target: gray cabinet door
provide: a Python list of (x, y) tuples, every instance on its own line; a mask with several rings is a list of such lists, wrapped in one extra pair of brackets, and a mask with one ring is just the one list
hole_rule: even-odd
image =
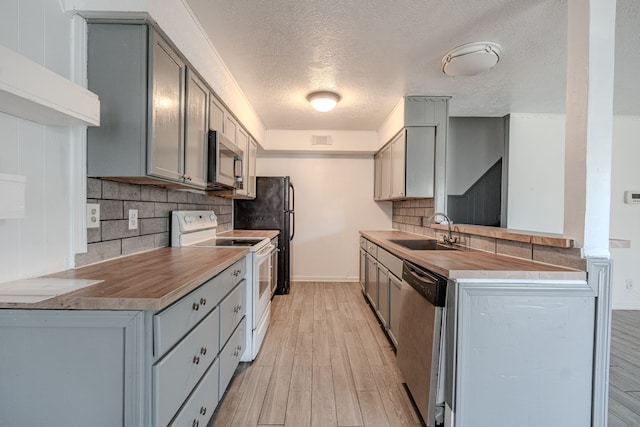
[(359, 281), (361, 285), (363, 292), (365, 292), (366, 272), (366, 263), (367, 255), (365, 250), (364, 249), (360, 249), (360, 264)]
[(367, 263), (366, 286), (366, 294), (374, 308), (377, 308), (378, 304), (378, 264), (374, 257), (368, 254), (367, 257)]
[(404, 131), (397, 135), (391, 143), (391, 198), (401, 198), (405, 196), (405, 172), (406, 132)]
[(399, 330), (398, 329), (400, 313), (400, 306), (401, 280), (392, 274), (389, 274), (389, 313), (388, 332), (391, 339), (397, 349), (398, 343), (397, 339)]
[(237, 141), (236, 137), (238, 125), (235, 119), (229, 114), (225, 114), (224, 125), (224, 130), (223, 128), (224, 136), (226, 137), (235, 144), (237, 145)]
[(209, 124), (209, 128), (218, 132), (222, 132), (224, 135), (224, 129), (225, 111), (224, 107), (223, 107), (212, 93), (210, 93)]
[(243, 128), (239, 127), (237, 129), (237, 138), (236, 142), (238, 147), (242, 150), (243, 155), (242, 164), (242, 181), (237, 184), (236, 190), (236, 194), (242, 196), (246, 196), (248, 193), (247, 189), (249, 170), (249, 157), (248, 153), (249, 143), (249, 137), (247, 132)]
[(185, 182), (194, 185), (204, 188), (206, 187), (206, 162), (208, 131), (208, 117), (209, 91), (205, 84), (189, 69), (187, 70), (186, 117), (185, 148)]
[(247, 196), (250, 198), (256, 198), (256, 171), (257, 149), (257, 144), (255, 140), (250, 137), (249, 142), (248, 160), (249, 164), (249, 173), (247, 187)]
[(386, 329), (388, 325), (389, 313), (389, 272), (382, 264), (378, 263), (378, 307), (377, 312), (383, 326)]
[(144, 425), (144, 376), (141, 359), (144, 349), (143, 315), (139, 312), (114, 311), (0, 310), (0, 426), (83, 426), (110, 427), (115, 426), (134, 427)]
[(185, 64), (167, 43), (154, 32), (150, 30), (150, 61), (149, 77), (150, 109), (148, 152), (148, 174), (176, 181), (182, 181), (183, 174), (184, 134)]
[(392, 170), (391, 145), (387, 145), (380, 153), (381, 159), (381, 182), (380, 186), (381, 192), (381, 200), (390, 199), (392, 194), (391, 184), (392, 176), (391, 178)]
[(377, 153), (374, 157), (374, 200), (380, 200), (382, 197), (382, 157), (381, 153)]

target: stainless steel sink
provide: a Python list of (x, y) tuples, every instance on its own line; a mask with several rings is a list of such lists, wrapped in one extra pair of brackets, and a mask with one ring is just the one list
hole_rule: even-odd
[(443, 244), (434, 239), (389, 239), (390, 242), (411, 250), (458, 250), (455, 247)]

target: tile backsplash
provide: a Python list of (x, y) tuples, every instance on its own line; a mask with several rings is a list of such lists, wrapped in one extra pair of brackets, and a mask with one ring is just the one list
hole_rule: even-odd
[(430, 236), (434, 236), (434, 230), (422, 225), (422, 218), (434, 215), (434, 208), (433, 199), (414, 199), (416, 200), (393, 201), (392, 225), (393, 229), (415, 233)]
[[(170, 245), (171, 210), (213, 210), (218, 218), (218, 233), (232, 229), (232, 200), (201, 193), (179, 190), (171, 190), (151, 185), (131, 184), (88, 177), (87, 186), (87, 203), (98, 203), (100, 207), (100, 227), (87, 229), (88, 252), (75, 255), (75, 263), (77, 267), (133, 253)], [(138, 209), (138, 230), (128, 230), (128, 213), (130, 209)]]

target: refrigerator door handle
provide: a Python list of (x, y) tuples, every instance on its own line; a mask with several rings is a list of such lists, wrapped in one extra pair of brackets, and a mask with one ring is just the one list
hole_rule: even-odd
[(289, 211), (295, 211), (295, 190), (293, 185), (290, 181), (289, 185), (290, 191), (290, 207), (288, 207)]
[(295, 213), (294, 211), (290, 211), (289, 214), (290, 214), (292, 218), (291, 225), (291, 230), (290, 241), (292, 241), (294, 237), (295, 233)]

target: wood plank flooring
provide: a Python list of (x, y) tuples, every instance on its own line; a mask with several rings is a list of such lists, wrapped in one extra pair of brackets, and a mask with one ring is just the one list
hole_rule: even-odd
[(393, 350), (372, 311), (365, 301), (358, 283), (293, 282), (290, 295), (276, 296), (273, 301), (271, 325), (257, 359), (245, 369), (237, 373), (208, 427), (233, 426), (328, 426), (420, 426), (420, 421), (404, 389), (402, 377), (397, 367)]
[(615, 310), (612, 316), (611, 356), (610, 365), (609, 403), (608, 426), (613, 427), (640, 426), (640, 311), (621, 311)]

